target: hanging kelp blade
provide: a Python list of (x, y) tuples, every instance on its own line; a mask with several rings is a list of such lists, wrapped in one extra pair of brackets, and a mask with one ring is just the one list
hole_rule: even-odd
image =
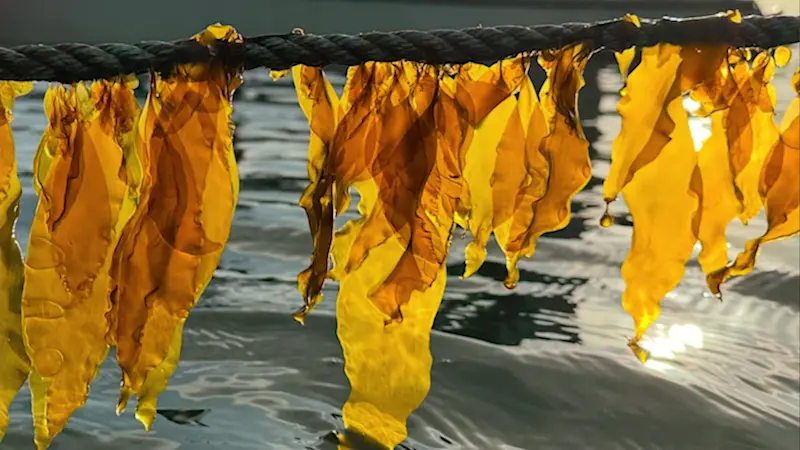
[(32, 88), (32, 83), (0, 82), (0, 441), (5, 434), (9, 422), (8, 407), (28, 377), (30, 366), (29, 358), (25, 350), (22, 329), (21, 305), (23, 285), (23, 262), (19, 245), (15, 238), (14, 229), (19, 213), (19, 206), (22, 189), (18, 175), (15, 148), (11, 129), (12, 109), (15, 97), (28, 93)]
[(109, 326), (106, 316), (111, 308), (108, 296), (110, 281), (109, 270), (121, 223), (127, 221), (124, 206), (127, 184), (120, 174), (124, 152), (120, 144), (130, 142), (138, 110), (131, 86), (111, 81), (97, 81), (90, 87), (80, 83), (68, 88), (52, 85), (45, 94), (45, 109), (50, 120), (34, 159), (34, 176), (39, 200), (31, 229), (26, 261), (22, 308), (24, 333), (32, 365), (30, 381), (37, 447), (46, 448), (54, 436), (60, 432), (73, 412), (85, 403), (89, 385), (107, 353)]
[[(228, 239), (239, 189), (238, 173), (232, 147), (231, 101), (234, 90), (242, 83), (239, 69), (225, 67), (218, 60), (210, 63), (179, 67), (169, 78), (154, 74), (151, 89), (139, 123), (140, 151), (143, 169), (143, 179), (138, 209), (124, 231), (115, 257), (113, 302), (114, 332), (118, 363), (124, 375), (117, 411), (121, 413), (131, 395), (139, 397), (136, 416), (149, 430), (155, 417), (157, 396), (164, 389), (178, 362), (183, 324), (213, 275)], [(193, 37), (202, 44), (210, 45), (217, 39), (241, 43), (241, 36), (231, 27), (215, 25)]]

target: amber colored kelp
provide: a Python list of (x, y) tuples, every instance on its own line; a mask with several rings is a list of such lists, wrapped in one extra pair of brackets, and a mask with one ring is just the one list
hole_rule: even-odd
[(784, 114), (779, 136), (767, 155), (759, 177), (758, 190), (765, 206), (768, 228), (762, 236), (747, 242), (743, 252), (739, 254), (733, 263), (708, 275), (709, 288), (716, 294), (720, 294), (720, 286), (728, 277), (745, 275), (753, 270), (760, 245), (769, 242), (798, 235), (800, 231), (800, 69), (797, 69), (792, 79), (792, 84), (797, 96), (792, 101)]
[[(308, 184), (299, 201), (307, 216), (314, 248), (309, 266), (296, 277), (304, 303), (294, 316), (300, 323), (320, 300), (325, 279), (338, 281), (337, 328), (351, 390), (342, 412), (346, 430), (340, 437), (340, 446), (360, 448), (363, 439), (380, 448), (393, 448), (407, 437), (406, 420), (425, 398), (431, 385), (430, 333), (446, 284), (446, 262), (456, 225), (473, 236), (465, 251), (465, 278), (480, 270), (492, 234), (506, 257), (508, 289), (518, 284), (518, 261), (534, 254), (539, 237), (569, 224), (572, 199), (590, 180), (591, 165), (577, 107), (585, 67), (594, 48), (587, 42), (549, 51), (515, 56), (491, 65), (472, 64), (436, 66), (404, 62), (370, 62), (351, 68), (340, 99), (320, 68), (298, 66), (291, 69), (299, 103), (310, 124)], [(117, 410), (120, 414), (133, 394), (139, 399), (135, 415), (149, 430), (154, 420), (157, 400), (178, 364), (185, 321), (212, 277), (229, 237), (240, 185), (232, 145), (232, 93), (241, 85), (241, 67), (230, 66), (235, 52), (199, 64), (179, 66), (173, 72), (152, 74), (150, 94), (143, 109), (135, 103), (132, 77), (49, 88), (44, 101), (48, 125), (34, 159), (34, 186), (39, 198), (24, 266), (13, 233), (21, 192), (9, 122), (13, 97), (28, 92), (31, 84), (0, 82), (0, 438), (8, 423), (7, 406), (27, 378), (31, 387), (36, 444), (45, 449), (87, 397), (89, 385), (112, 345), (124, 375)], [(640, 359), (648, 357), (639, 342), (661, 311), (661, 300), (680, 282), (697, 243), (702, 246), (698, 258), (711, 291), (717, 295), (724, 280), (752, 272), (760, 245), (800, 233), (800, 68), (792, 80), (796, 94), (779, 127), (773, 119), (777, 101), (771, 84), (775, 69), (789, 62), (788, 49), (739, 49), (661, 44), (616, 54), (624, 84), (618, 106), (623, 128), (613, 144), (611, 168), (602, 190), (607, 205), (621, 194), (633, 218), (632, 246), (622, 267), (624, 307), (634, 320), (634, 335), (629, 344)], [(765, 207), (768, 229), (730, 263), (725, 233), (732, 220), (750, 221)], [(217, 55), (216, 39), (239, 45), (244, 40), (233, 28), (214, 24), (193, 38)], [(687, 96), (699, 105), (691, 114), (711, 118), (711, 136), (696, 149), (685, 104)], [(358, 217), (335, 231), (335, 217), (349, 208), (351, 188), (359, 193)], [(548, 77), (538, 91), (527, 74), (535, 58)], [(614, 219), (606, 212), (600, 224), (610, 227)], [(728, 12), (730, 21), (741, 21), (739, 13)], [(638, 27), (635, 15), (625, 19)]]
[[(224, 67), (220, 61), (177, 68), (171, 76), (154, 75), (150, 92), (139, 123), (142, 182), (138, 209), (123, 233), (115, 256), (112, 324), (119, 365), (123, 372), (123, 382), (117, 411), (121, 413), (133, 393), (138, 397), (136, 417), (149, 429), (155, 417), (156, 401), (176, 367), (179, 358), (183, 324), (214, 273), (228, 238), (239, 191), (238, 173), (232, 147), (231, 99), (234, 91), (241, 83), (240, 69)], [(242, 43), (242, 38), (232, 27), (213, 25), (194, 37), (201, 44), (210, 45), (217, 39)]]
[[(493, 232), (507, 259), (509, 288), (516, 286), (518, 259), (534, 254), (536, 239), (569, 223), (571, 198), (586, 185), (591, 174), (587, 143), (580, 126), (576, 102), (589, 52), (579, 45), (541, 54), (537, 59), (549, 76), (538, 94), (526, 74), (531, 58), (522, 56), (491, 66), (432, 67), (403, 63), (370, 63), (351, 68), (340, 100), (319, 68), (297, 67), (293, 70), (299, 101), (310, 123), (309, 172), (311, 183), (299, 201), (307, 213), (314, 243), (313, 263), (297, 278), (306, 303), (298, 315), (303, 316), (317, 303), (325, 277), (341, 282), (337, 306), (338, 333), (352, 390), (343, 412), (346, 429), (390, 448), (406, 437), (405, 420), (426, 396), (429, 385), (430, 356), (428, 334), (444, 290), (445, 262), (455, 223), (472, 233), (474, 240), (467, 247), (465, 277), (477, 271), (485, 258), (488, 239)], [(614, 143), (611, 170), (603, 189), (608, 203), (622, 193), (634, 219), (633, 245), (621, 272), (627, 284), (622, 303), (637, 325), (630, 345), (641, 359), (647, 357), (637, 344), (660, 311), (659, 301), (680, 282), (696, 242), (703, 244), (700, 261), (707, 275), (728, 263), (724, 230), (736, 216), (745, 222), (757, 212), (768, 186), (782, 182), (779, 192), (792, 197), (788, 184), (798, 175), (774, 161), (792, 157), (783, 148), (794, 148), (788, 136), (767, 156), (778, 132), (773, 132), (774, 91), (770, 85), (774, 63), (771, 53), (763, 52), (750, 61), (726, 48), (683, 48), (667, 44), (641, 49), (641, 61), (628, 77), (633, 51), (617, 55), (626, 83), (618, 109), (623, 119), (622, 131)], [(696, 152), (682, 96), (689, 93), (702, 104), (696, 113), (712, 117), (712, 137)], [(360, 193), (359, 217), (333, 233), (333, 217), (347, 205), (346, 188), (353, 187)], [(770, 224), (784, 237), (795, 223), (773, 212)], [(753, 172), (762, 173), (760, 197), (753, 199)], [(795, 203), (785, 197), (771, 209), (784, 212)], [(760, 171), (765, 157), (777, 169)], [(607, 215), (602, 224), (609, 227), (613, 219)], [(328, 253), (334, 262), (329, 273)], [(785, 123), (783, 135), (792, 132)]]
[[(621, 189), (634, 222), (634, 232), (631, 250), (622, 268), (622, 275), (626, 282), (623, 305), (635, 321), (635, 335), (629, 343), (639, 358), (644, 359), (648, 356), (637, 344), (649, 326), (660, 315), (660, 300), (680, 282), (696, 242), (703, 244), (699, 260), (709, 279), (712, 292), (718, 293), (720, 274), (728, 259), (725, 231), (729, 223), (737, 216), (745, 223), (757, 213), (761, 205), (757, 184), (766, 152), (777, 141), (777, 132), (772, 117), (775, 105), (775, 93), (770, 83), (775, 64), (771, 52), (760, 52), (750, 62), (725, 48), (684, 48), (664, 44), (642, 50), (641, 62), (627, 80), (618, 108), (623, 119), (622, 130), (613, 145), (611, 170), (604, 186), (606, 201), (611, 202)], [(711, 116), (712, 136), (695, 152), (686, 112), (683, 107), (683, 94), (688, 93), (700, 101), (699, 115)], [(790, 195), (791, 170), (781, 170), (782, 177), (787, 177), (781, 195)], [(627, 67), (628, 56), (619, 58), (621, 67)], [(648, 139), (642, 139), (643, 133), (649, 133)], [(788, 236), (784, 232), (774, 237)]]
[(19, 205), (22, 189), (17, 172), (17, 165), (13, 138), (10, 123), (12, 119), (11, 111), (15, 97), (28, 93), (32, 87), (32, 83), (0, 82), (0, 440), (2, 440), (9, 422), (8, 411), (9, 405), (27, 378), (30, 367), (29, 359), (24, 347), (22, 328), (21, 303), (23, 284), (23, 263), (20, 248), (15, 238), (14, 229), (19, 213)]
[(119, 81), (98, 81), (89, 88), (80, 82), (70, 88), (51, 86), (44, 97), (49, 123), (34, 159), (34, 182), (39, 199), (31, 231), (26, 260), (22, 308), (24, 336), (32, 365), (30, 380), (37, 447), (44, 448), (62, 430), (72, 413), (85, 403), (89, 385), (109, 350), (107, 338), (109, 327), (106, 315), (111, 308), (108, 296), (110, 282), (109, 269), (121, 226), (128, 218), (132, 208), (123, 207), (127, 190), (126, 181), (120, 176), (124, 152), (123, 145), (128, 145), (138, 111), (131, 86)]

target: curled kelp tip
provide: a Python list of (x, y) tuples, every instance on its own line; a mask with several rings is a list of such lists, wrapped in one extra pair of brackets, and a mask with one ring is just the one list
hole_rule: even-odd
[(3, 112), (7, 119), (11, 118), (12, 111), (15, 98), (21, 96), (28, 94), (33, 89), (34, 83), (30, 82), (4, 81), (0, 81), (0, 106), (3, 110)]
[(277, 81), (287, 76), (291, 73), (291, 69), (286, 69), (282, 70), (271, 70), (270, 72), (270, 76), (272, 80), (273, 81)]
[(123, 381), (121, 384), (120, 394), (116, 405), (115, 412), (117, 416), (121, 416), (125, 412), (128, 403), (130, 399), (134, 393), (129, 384)]

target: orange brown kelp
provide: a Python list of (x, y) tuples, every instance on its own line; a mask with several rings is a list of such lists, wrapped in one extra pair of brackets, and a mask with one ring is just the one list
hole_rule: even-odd
[[(486, 246), (493, 231), (498, 222), (496, 209), (504, 211), (507, 220), (512, 214), (513, 200), (524, 177), (525, 170), (522, 133), (524, 133), (523, 118), (527, 109), (525, 93), (532, 91), (532, 84), (526, 73), (529, 66), (529, 57), (512, 61), (498, 63), (491, 67), (475, 64), (468, 64), (461, 67), (453, 83), (464, 98), (460, 103), (469, 105), (471, 95), (482, 90), (500, 97), (487, 103), (484, 107), (496, 105), (487, 112), (479, 115), (481, 120), (473, 125), (474, 129), (471, 140), (465, 141), (463, 171), (464, 187), (455, 221), (473, 235), (473, 240), (466, 246), (464, 278), (473, 275), (482, 265), (486, 257)], [(499, 83), (503, 83), (505, 90), (494, 87)], [(511, 94), (517, 91), (522, 100)], [(503, 171), (494, 168), (503, 167)]]
[(14, 231), (19, 212), (19, 205), (22, 189), (18, 175), (15, 149), (10, 123), (12, 119), (11, 111), (15, 97), (28, 93), (33, 87), (32, 83), (21, 83), (0, 81), (0, 442), (4, 436), (9, 422), (8, 407), (27, 378), (31, 366), (25, 349), (22, 331), (21, 302), (23, 286), (23, 263), (20, 248), (16, 240)]
[(430, 385), (430, 330), (443, 293), (446, 275), (445, 263), (458, 209), (468, 210), (468, 204), (459, 202), (467, 189), (461, 171), (471, 141), (473, 131), (495, 107), (511, 95), (523, 77), (521, 60), (501, 62), (490, 68), (468, 65), (447, 72), (433, 67), (409, 63), (369, 64), (351, 69), (342, 100), (332, 151), (336, 181), (356, 187), (361, 197), (359, 208), (362, 218), (349, 222), (335, 235), (332, 251), (334, 265), (331, 276), (341, 282), (337, 306), (338, 335), (344, 351), (346, 372), (351, 384), (351, 394), (342, 411), (349, 438), (358, 434), (391, 449), (406, 437), (405, 419), (424, 400)]
[[(531, 257), (534, 253), (536, 241), (544, 233), (562, 229), (569, 223), (572, 199), (591, 179), (591, 164), (588, 151), (589, 144), (581, 129), (577, 107), (578, 93), (585, 83), (582, 74), (590, 55), (579, 45), (552, 52), (545, 52), (538, 58), (548, 77), (541, 89), (539, 97), (540, 103), (536, 105), (534, 93), (530, 96), (531, 112), (525, 138), (526, 176), (516, 199), (516, 212), (510, 224), (507, 240), (499, 233), (497, 239), (505, 251), (509, 273), (505, 282), (506, 287), (513, 288), (517, 283), (519, 275), (516, 265), (521, 256)], [(523, 215), (516, 214), (520, 207)]]
[[(720, 66), (712, 77), (691, 92), (692, 96), (700, 99), (702, 104), (697, 114), (706, 115), (710, 111), (712, 134), (704, 143), (698, 154), (698, 174), (696, 190), (702, 192), (699, 216), (698, 240), (703, 244), (698, 259), (705, 273), (709, 274), (725, 267), (728, 262), (728, 253), (725, 231), (729, 223), (737, 216), (744, 222), (756, 214), (762, 205), (758, 192), (758, 180), (765, 156), (778, 137), (778, 130), (773, 119), (775, 96), (773, 87), (769, 84), (775, 64), (767, 51), (756, 55), (751, 68), (746, 60), (733, 53), (728, 56), (727, 63)], [(713, 98), (702, 91), (715, 84)]]
[(49, 122), (34, 159), (34, 182), (39, 200), (31, 229), (26, 261), (22, 308), (24, 336), (32, 365), (30, 380), (37, 447), (44, 448), (62, 430), (72, 413), (86, 402), (89, 385), (108, 351), (109, 326), (106, 316), (111, 307), (108, 296), (110, 282), (109, 271), (121, 221), (127, 220), (123, 208), (128, 187), (119, 174), (123, 163), (123, 143), (129, 142), (138, 110), (131, 85), (121, 81), (97, 81), (90, 88), (81, 82), (70, 87), (50, 86), (45, 96), (45, 108)]
[[(131, 394), (138, 396), (136, 417), (149, 429), (154, 419), (157, 398), (175, 369), (179, 357), (183, 324), (213, 275), (228, 239), (239, 190), (238, 173), (232, 147), (231, 99), (234, 91), (241, 83), (241, 70), (213, 62), (180, 67), (169, 78), (153, 74), (153, 83), (139, 125), (143, 177), (139, 208), (124, 231), (118, 251), (114, 277), (116, 285), (112, 298), (116, 312), (114, 316), (118, 364), (124, 373), (118, 410), (121, 414)], [(242, 38), (232, 27), (213, 25), (194, 37), (201, 44), (210, 45), (217, 39), (241, 44)]]
[(310, 182), (299, 199), (299, 204), (306, 212), (314, 246), (311, 265), (298, 275), (298, 286), (304, 299), (304, 305), (293, 317), (302, 322), (304, 317), (321, 300), (323, 283), (328, 272), (330, 247), (333, 239), (334, 223), (334, 177), (330, 151), (337, 125), (338, 98), (332, 86), (323, 73), (321, 69), (299, 65), (291, 69), (300, 106), (309, 121), (311, 132), (308, 153), (308, 174)]
[(753, 270), (760, 245), (769, 242), (794, 236), (800, 233), (800, 69), (796, 70), (792, 79), (792, 84), (797, 96), (792, 101), (784, 114), (779, 137), (767, 155), (760, 174), (759, 193), (765, 206), (768, 229), (763, 235), (746, 243), (743, 252), (739, 254), (732, 264), (707, 276), (711, 292), (720, 295), (720, 284), (730, 277), (748, 274)]

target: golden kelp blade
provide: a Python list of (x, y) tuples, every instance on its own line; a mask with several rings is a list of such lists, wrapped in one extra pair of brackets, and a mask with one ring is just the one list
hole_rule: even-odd
[(536, 241), (542, 234), (564, 228), (569, 223), (572, 199), (591, 179), (591, 163), (588, 151), (589, 145), (580, 126), (577, 108), (578, 93), (585, 83), (582, 74), (589, 57), (582, 45), (576, 45), (558, 51), (543, 53), (538, 60), (549, 76), (540, 91), (541, 110), (547, 123), (547, 134), (542, 140), (534, 129), (542, 125), (534, 110), (527, 132), (526, 141), (526, 153), (536, 153), (549, 167), (545, 170), (529, 170), (528, 177), (546, 176), (532, 184), (544, 187), (543, 195), (532, 205), (532, 221), (516, 229), (512, 226), (510, 244), (505, 253), (513, 255), (507, 263), (511, 270), (506, 281), (506, 287), (514, 287), (519, 277), (516, 265), (520, 255), (530, 257), (534, 254)]
[(706, 110), (711, 112), (712, 134), (704, 143), (698, 155), (698, 173), (696, 190), (700, 194), (700, 209), (695, 220), (698, 224), (698, 238), (703, 247), (698, 258), (704, 273), (709, 274), (725, 267), (728, 263), (727, 246), (725, 232), (728, 225), (737, 215), (745, 222), (757, 212), (762, 202), (758, 193), (758, 179), (764, 157), (778, 137), (778, 131), (772, 117), (775, 104), (774, 90), (769, 83), (774, 65), (767, 52), (763, 52), (756, 57), (752, 71), (745, 60), (739, 60), (729, 69), (727, 63), (710, 77), (719, 86), (712, 86), (711, 92), (716, 94), (708, 95), (709, 81), (705, 82), (696, 87), (700, 95), (693, 89), (692, 96), (707, 101)]
[(798, 96), (790, 104), (782, 121), (779, 138), (766, 157), (761, 173), (759, 191), (765, 204), (768, 226), (767, 231), (760, 237), (747, 242), (744, 250), (731, 265), (708, 275), (707, 279), (710, 290), (716, 295), (720, 295), (720, 285), (730, 277), (745, 275), (753, 270), (760, 245), (769, 242), (794, 236), (800, 233), (800, 69), (798, 69), (791, 81)]
[(119, 173), (123, 158), (121, 144), (132, 131), (137, 110), (132, 89), (116, 82), (95, 82), (91, 90), (81, 83), (68, 90), (62, 86), (53, 86), (46, 93), (44, 106), (50, 121), (35, 158), (34, 175), (39, 184), (39, 200), (31, 230), (26, 262), (22, 309), (24, 336), (32, 364), (31, 387), (37, 447), (44, 448), (62, 430), (72, 413), (85, 403), (89, 385), (110, 348), (106, 338), (109, 328), (106, 316), (110, 309), (108, 294), (110, 283), (109, 270), (121, 220), (125, 221), (122, 210), (127, 188)]
[[(627, 91), (619, 108), (623, 116), (622, 132), (615, 142), (612, 157), (612, 173), (616, 174), (612, 182), (606, 181), (611, 193), (620, 185), (633, 219), (633, 239), (631, 249), (622, 267), (622, 276), (626, 284), (622, 299), (623, 307), (634, 319), (636, 333), (629, 344), (640, 359), (646, 357), (637, 344), (649, 326), (660, 315), (660, 301), (682, 278), (686, 261), (690, 258), (696, 238), (696, 228), (693, 221), (698, 205), (698, 194), (691, 190), (691, 181), (697, 162), (687, 117), (680, 94), (680, 48), (665, 43), (643, 50), (642, 61), (629, 77)], [(636, 137), (642, 133), (646, 137), (638, 142)], [(656, 107), (649, 103), (656, 96)], [(613, 196), (606, 194), (606, 201), (613, 200)]]
[(741, 208), (736, 195), (733, 175), (729, 167), (729, 154), (724, 125), (726, 111), (716, 111), (711, 116), (711, 135), (703, 144), (698, 154), (697, 166), (699, 173), (695, 180), (695, 189), (700, 195), (698, 239), (703, 246), (697, 258), (703, 271), (707, 274), (726, 266), (728, 262), (728, 248), (725, 234), (727, 227)]
[[(139, 208), (124, 232), (115, 258), (119, 259), (115, 280), (117, 286), (112, 298), (118, 310), (116, 328), (117, 357), (123, 376), (118, 412), (124, 408), (131, 393), (138, 396), (137, 418), (149, 429), (155, 416), (156, 398), (174, 370), (180, 350), (180, 328), (213, 275), (228, 239), (239, 189), (238, 173), (232, 147), (231, 99), (234, 91), (241, 83), (240, 70), (223, 67), (219, 62), (178, 67), (172, 77), (155, 76), (139, 127), (144, 174)], [(230, 26), (214, 25), (194, 37), (203, 44), (210, 45), (217, 39), (241, 43), (243, 38)]]
[(776, 100), (774, 88), (770, 83), (773, 76), (775, 64), (768, 51), (759, 53), (755, 58), (751, 69), (746, 61), (741, 61), (735, 64), (730, 71), (728, 79), (736, 93), (725, 113), (725, 124), (730, 156), (729, 162), (734, 178), (736, 196), (740, 203), (739, 218), (745, 223), (759, 212), (762, 204), (759, 192), (759, 180), (764, 159), (778, 138), (778, 131), (773, 118)]
[(299, 204), (306, 212), (313, 241), (314, 249), (310, 266), (298, 275), (298, 287), (304, 299), (304, 306), (293, 316), (302, 323), (305, 316), (321, 300), (323, 283), (328, 272), (329, 254), (334, 232), (334, 177), (332, 161), (329, 155), (337, 124), (338, 98), (333, 88), (320, 68), (309, 67), (298, 65), (292, 69), (293, 77), (300, 106), (310, 123), (311, 133), (308, 154), (308, 173), (310, 182), (299, 199)]
[[(447, 109), (467, 116), (459, 159), (463, 172), (462, 192), (457, 200), (455, 221), (473, 235), (474, 240), (467, 245), (465, 252), (466, 265), (464, 277), (468, 277), (478, 270), (486, 256), (485, 248), (493, 228), (493, 194), (492, 183), (497, 177), (493, 169), (498, 161), (499, 153), (490, 150), (498, 147), (509, 119), (516, 113), (517, 101), (513, 95), (527, 79), (528, 56), (518, 56), (512, 59), (498, 62), (489, 67), (479, 64), (466, 64), (456, 68), (453, 77), (447, 76), (442, 77), (441, 94), (454, 99), (456, 108)], [(509, 174), (503, 180), (514, 179), (514, 175)], [(523, 170), (523, 166), (515, 166), (514, 169)]]
[[(337, 331), (345, 357), (345, 370), (351, 385), (351, 394), (343, 409), (345, 426), (349, 431), (368, 436), (379, 444), (393, 448), (406, 437), (405, 420), (425, 397), (430, 385), (429, 333), (444, 288), (445, 274), (443, 265), (437, 266), (433, 286), (423, 291), (408, 292), (412, 299), (405, 302), (402, 321), (391, 322), (392, 312), (398, 306), (375, 304), (369, 295), (383, 285), (408, 252), (410, 236), (393, 233), (377, 246), (371, 247), (364, 261), (354, 270), (336, 263), (351, 258), (354, 241), (372, 226), (382, 226), (378, 221), (351, 221), (335, 237), (332, 251), (338, 278), (341, 282), (337, 305)], [(420, 83), (415, 85), (416, 75), (400, 66), (403, 72), (392, 87), (400, 101), (395, 105), (389, 104), (383, 123), (393, 124), (390, 119), (407, 121), (396, 128), (407, 133), (399, 136), (391, 125), (381, 129), (390, 137), (396, 137), (397, 148), (380, 148), (387, 156), (376, 155), (388, 164), (392, 155), (401, 161), (411, 156), (400, 153), (415, 151), (419, 161), (433, 166), (436, 155), (435, 123), (433, 119), (433, 93), (429, 91), (436, 80), (429, 71), (420, 73)], [(359, 209), (368, 214), (374, 214), (383, 200), (380, 191), (389, 177), (399, 173), (385, 173), (383, 181), (378, 173), (371, 179), (359, 182), (355, 185), (362, 197)], [(411, 88), (420, 94), (419, 103), (412, 105), (407, 93)], [(391, 170), (375, 163), (374, 170)], [(380, 85), (382, 79), (363, 80)], [(414, 209), (416, 205), (398, 205), (398, 207)], [(411, 200), (399, 196), (398, 202)]]
[(19, 203), (22, 191), (18, 176), (13, 138), (10, 123), (12, 119), (11, 110), (15, 97), (28, 93), (33, 87), (32, 83), (21, 83), (0, 81), (0, 442), (3, 438), (9, 422), (8, 407), (27, 378), (30, 367), (29, 359), (25, 350), (22, 332), (21, 301), (23, 285), (23, 263), (20, 248), (15, 238), (14, 229), (19, 213)]
[(549, 162), (541, 150), (541, 145), (549, 131), (548, 124), (531, 80), (527, 77), (522, 83), (514, 114), (509, 117), (496, 151), (496, 160), (490, 185), (492, 193), (493, 215), (492, 225), (498, 244), (506, 255), (507, 275), (505, 282), (506, 288), (514, 287), (519, 277), (516, 266), (519, 259), (531, 248), (528, 233), (529, 227), (533, 225), (536, 203), (545, 195), (550, 168)]
[(618, 112), (622, 119), (622, 129), (612, 145), (611, 167), (604, 183), (604, 200), (611, 203), (623, 189), (633, 178), (635, 173), (654, 160), (668, 142), (675, 126), (667, 112), (668, 106), (681, 95), (678, 73), (681, 62), (679, 55), (680, 49), (674, 46), (656, 45), (658, 46), (643, 48), (640, 63), (628, 77), (617, 107)]

